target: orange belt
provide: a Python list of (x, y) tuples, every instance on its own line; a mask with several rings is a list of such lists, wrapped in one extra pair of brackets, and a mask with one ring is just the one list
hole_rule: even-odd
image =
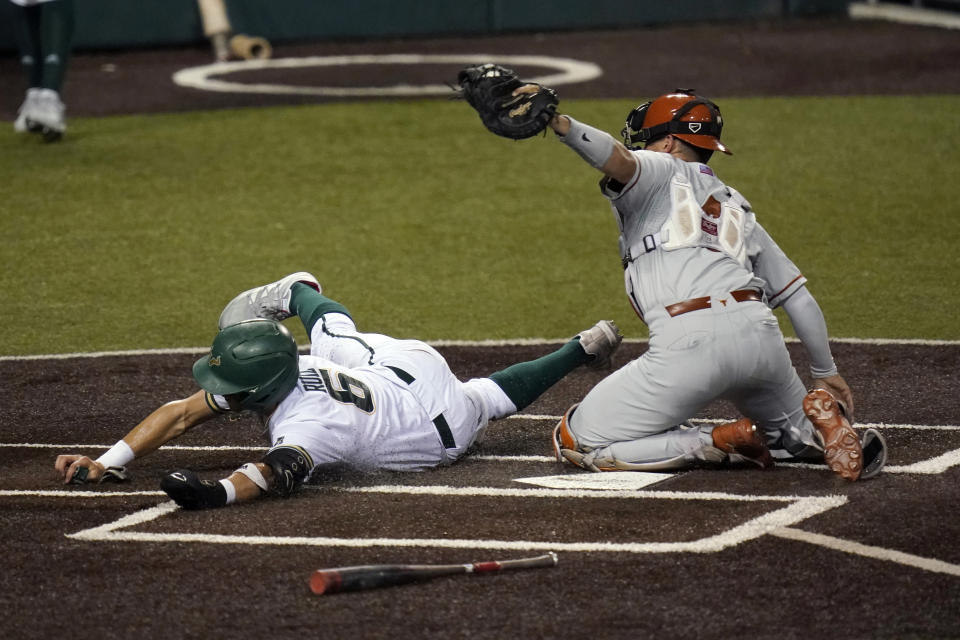
[[(668, 314), (673, 317), (693, 311), (699, 310), (711, 307), (711, 296), (690, 299), (666, 306), (665, 308)], [(731, 292), (731, 296), (736, 302), (755, 301), (763, 301), (762, 295), (757, 291), (753, 289), (744, 289)], [(727, 299), (716, 298), (716, 301), (726, 306)]]

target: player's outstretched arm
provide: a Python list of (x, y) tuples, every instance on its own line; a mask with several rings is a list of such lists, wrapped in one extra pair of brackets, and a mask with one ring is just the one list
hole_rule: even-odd
[(117, 479), (122, 479), (119, 473), (107, 470), (123, 468), (130, 461), (148, 454), (167, 442), (179, 436), (187, 430), (215, 416), (215, 412), (207, 405), (204, 391), (200, 391), (186, 398), (165, 404), (154, 411), (104, 454), (95, 460), (83, 455), (75, 454), (58, 455), (54, 467), (65, 483), (98, 481), (117, 473)]
[(196, 472), (189, 469), (179, 469), (169, 473), (161, 479), (161, 488), (183, 509), (204, 509), (224, 507), (231, 504), (251, 501), (269, 492), (282, 497), (290, 496), (309, 476), (313, 468), (312, 460), (306, 450), (298, 446), (285, 443), (274, 446), (264, 457), (261, 462), (245, 464), (228, 477), (217, 481), (201, 479)]
[(620, 183), (627, 183), (633, 179), (638, 169), (637, 159), (622, 143), (613, 138), (610, 134), (578, 121), (567, 115), (559, 114), (552, 117), (548, 124), (564, 143), (576, 152), (589, 164)]
[(192, 510), (218, 508), (237, 503), (248, 502), (265, 494), (273, 485), (273, 472), (269, 465), (262, 463), (248, 463), (238, 469), (227, 478), (217, 481), (201, 479), (196, 472), (189, 469), (179, 469), (165, 475), (161, 480), (161, 489), (169, 495), (181, 508)]

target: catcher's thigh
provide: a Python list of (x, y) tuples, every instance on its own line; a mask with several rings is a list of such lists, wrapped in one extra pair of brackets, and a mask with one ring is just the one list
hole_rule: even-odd
[[(776, 320), (766, 307), (758, 303), (749, 303), (730, 308), (699, 311), (668, 320), (658, 325), (646, 353), (604, 379), (589, 392), (571, 418), (570, 427), (582, 445), (596, 449), (619, 443), (639, 441), (668, 432), (698, 414), (705, 406), (736, 389), (753, 388), (774, 370), (783, 375), (780, 359), (770, 362), (768, 346), (782, 344)], [(662, 459), (691, 454), (696, 443), (689, 434), (671, 433), (658, 440), (659, 447), (651, 446), (651, 454)]]

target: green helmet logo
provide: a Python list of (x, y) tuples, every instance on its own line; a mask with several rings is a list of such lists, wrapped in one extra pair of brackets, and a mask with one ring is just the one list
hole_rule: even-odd
[(198, 384), (207, 392), (223, 396), (240, 396), (240, 408), (263, 413), (272, 410), (296, 385), (299, 373), (298, 364), (299, 354), (295, 340), (287, 328), (271, 320), (256, 319), (246, 321), (224, 328), (215, 338), (209, 355), (199, 359), (193, 366), (193, 375)]

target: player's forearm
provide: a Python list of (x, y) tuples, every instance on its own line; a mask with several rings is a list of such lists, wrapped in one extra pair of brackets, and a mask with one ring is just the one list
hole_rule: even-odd
[(621, 182), (628, 182), (636, 171), (636, 160), (629, 150), (607, 133), (565, 115), (559, 115), (551, 119), (550, 126), (563, 142), (578, 154), (589, 164), (612, 178)]
[(570, 119), (568, 116), (557, 114), (548, 123), (552, 130), (559, 136), (566, 136), (570, 127)]
[[(227, 504), (246, 502), (259, 498), (272, 486), (272, 471), (268, 465), (261, 463), (249, 463), (236, 471), (223, 481), (228, 495)], [(229, 483), (228, 487), (225, 483)]]
[(187, 398), (167, 403), (157, 409), (135, 427), (121, 440), (130, 447), (136, 458), (149, 454), (167, 442), (181, 435), (190, 428), (212, 417), (213, 413), (206, 404), (201, 391)]
[(102, 455), (93, 462), (100, 467), (98, 474), (111, 467), (123, 467), (132, 461), (154, 451), (166, 442), (178, 436), (186, 430), (187, 418), (188, 413), (184, 405), (187, 401), (183, 400), (169, 403), (157, 409)]
[(198, 392), (188, 398), (163, 405), (152, 413), (96, 460), (80, 454), (66, 454), (58, 456), (54, 466), (65, 482), (101, 480), (105, 477), (123, 475), (126, 464), (155, 450), (168, 441), (178, 436), (188, 429), (214, 416), (214, 411), (207, 405), (204, 392)]
[(801, 287), (798, 291), (789, 297), (782, 305), (788, 315), (798, 337), (808, 352), (811, 363), (811, 375), (815, 378), (826, 378), (837, 375), (838, 371), (832, 356), (826, 324), (822, 311), (814, 298), (805, 287)]

